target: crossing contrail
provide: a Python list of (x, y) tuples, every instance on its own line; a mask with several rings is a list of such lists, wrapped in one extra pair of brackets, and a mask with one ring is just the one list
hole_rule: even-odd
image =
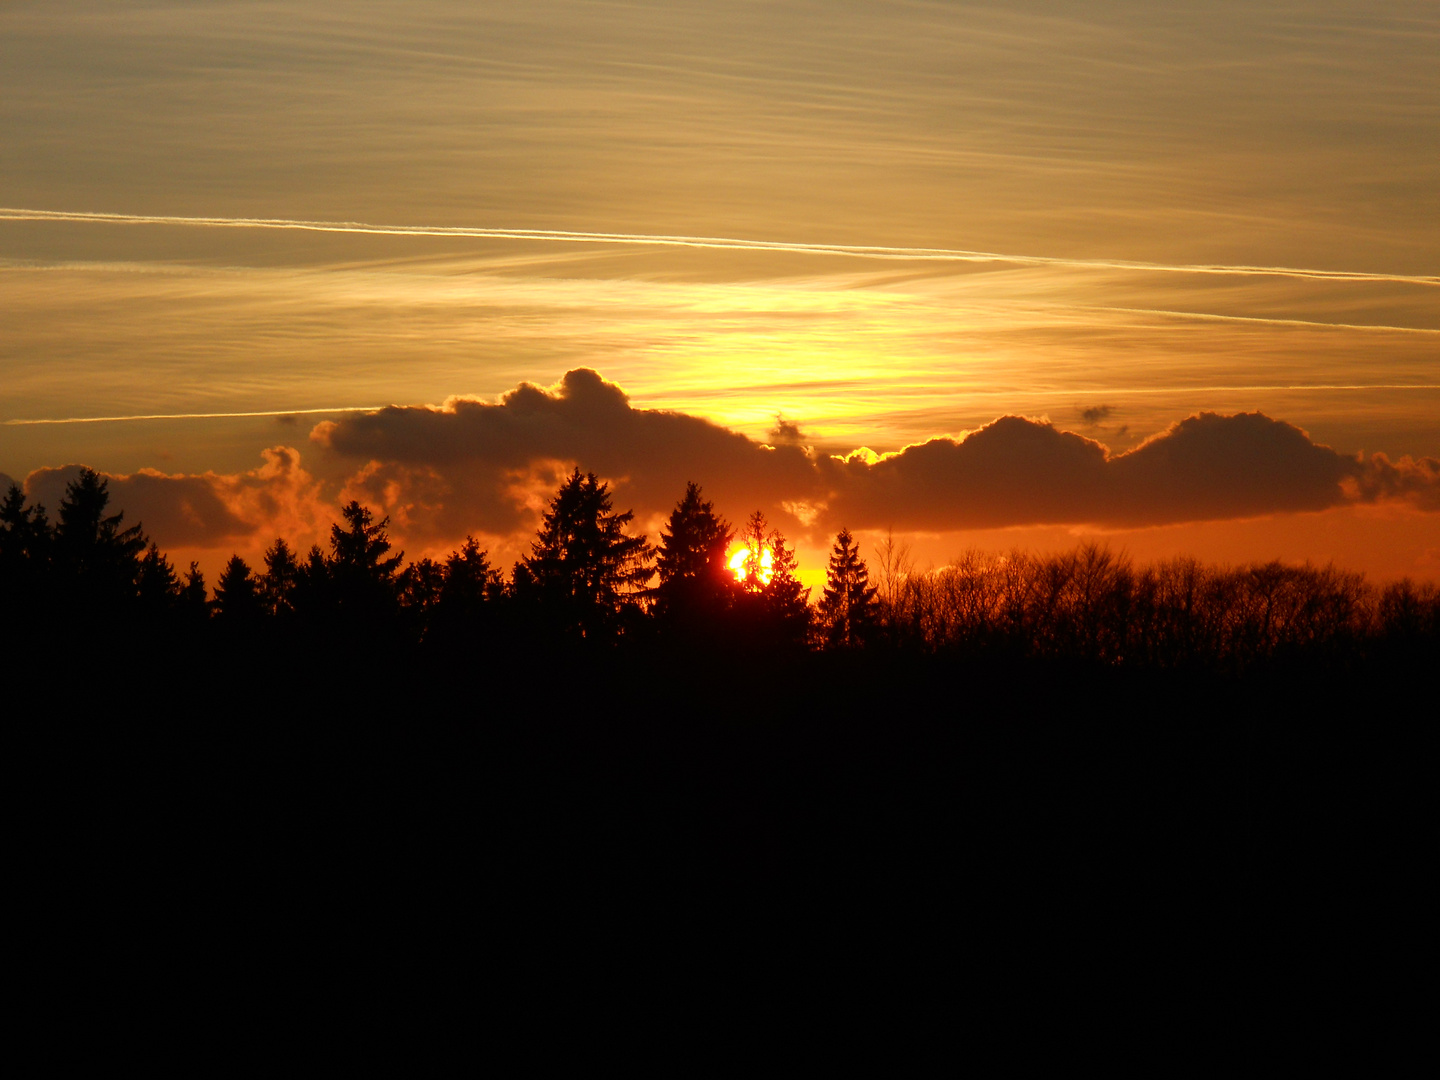
[(159, 420), (270, 417), (363, 412), (376, 412), (388, 406), (349, 406), (329, 408), (319, 408), (218, 412), (163, 413), (104, 416), (25, 419), (13, 419), (0, 421), (0, 426), (19, 426)]
[(1007, 389), (993, 390), (966, 390), (968, 396), (1017, 397), (1109, 396), (1156, 395), (1225, 392), (1293, 392), (1397, 390), (1428, 391), (1440, 390), (1440, 383), (1414, 384), (1332, 383), (1328, 384), (1266, 384), (1248, 385), (1242, 384), (1191, 386), (1082, 388), (1064, 388), (1041, 390)]
[(1101, 311), (1134, 314), (1147, 314), (1193, 320), (1249, 323), (1333, 330), (1440, 335), (1440, 329), (1379, 324), (1364, 324), (1342, 323), (1274, 317), (1246, 316), (1164, 309), (1105, 306), (1087, 306), (1080, 310)]
[(880, 260), (980, 263), (1004, 263), (1013, 265), (1237, 276), (1273, 276), (1313, 280), (1388, 283), (1440, 287), (1440, 276), (1391, 274), (1270, 266), (1203, 264), (1171, 264), (1115, 259), (1081, 259), (937, 248), (808, 243), (705, 236), (450, 226), (379, 225), (360, 222), (127, 214), (0, 207), (0, 220), (68, 222), (282, 230), (398, 236), (444, 237), (734, 250), (836, 256)]

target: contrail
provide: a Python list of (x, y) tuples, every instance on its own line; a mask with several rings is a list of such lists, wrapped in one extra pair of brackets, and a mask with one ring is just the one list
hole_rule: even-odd
[(1395, 390), (1440, 390), (1440, 383), (1434, 384), (1299, 384), (1229, 385), (1138, 387), (1088, 388), (1064, 388), (1048, 390), (965, 390), (971, 396), (1032, 397), (1153, 395), (1223, 392), (1360, 391)]
[(416, 236), (720, 249), (835, 256), (883, 260), (983, 263), (1194, 274), (1286, 277), (1315, 280), (1395, 283), (1440, 287), (1440, 276), (1388, 274), (1272, 266), (1201, 264), (1170, 264), (1114, 259), (1078, 259), (937, 248), (805, 243), (705, 236), (469, 227), (380, 225), (357, 222), (253, 218), (197, 217), (0, 208), (0, 220), (75, 222), (289, 230), (398, 236)]
[(1186, 319), (1292, 326), (1306, 328), (1417, 334), (1440, 334), (1440, 329), (1398, 326), (1383, 324), (1354, 324), (1272, 317), (1244, 316), (1162, 309), (1104, 306), (1086, 306), (1083, 310), (1138, 314), (1151, 314)]
[(0, 426), (17, 426), (161, 420), (261, 417), (289, 416), (379, 411), (390, 406), (346, 406), (344, 407), (251, 411), (177, 413), (31, 419), (11, 419), (0, 422)]

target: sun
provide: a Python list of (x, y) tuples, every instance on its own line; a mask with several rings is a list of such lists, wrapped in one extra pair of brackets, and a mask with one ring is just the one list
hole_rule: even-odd
[[(746, 545), (741, 545), (731, 551), (728, 561), (728, 567), (735, 575), (738, 582), (744, 583), (752, 570), (752, 549)], [(758, 576), (761, 584), (768, 585), (773, 577), (773, 550), (769, 547), (765, 547), (760, 550)]]

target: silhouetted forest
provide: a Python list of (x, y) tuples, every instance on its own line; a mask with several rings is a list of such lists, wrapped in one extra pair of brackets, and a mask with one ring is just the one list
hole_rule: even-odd
[[(575, 471), (554, 495), (528, 553), (506, 573), (471, 539), (442, 560), (403, 561), (382, 518), (351, 502), (325, 548), (299, 552), (278, 538), (255, 568), (232, 557), (211, 590), (195, 566), (182, 571), (109, 505), (104, 479), (84, 472), (51, 517), (12, 488), (0, 506), (0, 576), (7, 680), (3, 714), (41, 843), (43, 899), (124, 962), (185, 939), (261, 966), (300, 937), (333, 958), (404, 911), (406, 949), (485, 949), (553, 974), (585, 951), (741, 966), (763, 950), (805, 948), (826, 958), (1003, 956), (1017, 976), (1062, 951), (1126, 939), (1128, 926), (1205, 908), (1188, 932), (1197, 948), (1302, 945), (1359, 898), (1398, 904), (1425, 848), (1413, 831), (1427, 816), (1440, 600), (1433, 585), (1375, 584), (1334, 567), (1210, 567), (1188, 559), (1142, 567), (1097, 546), (1053, 556), (968, 554), (943, 569), (919, 572), (893, 542), (867, 560), (848, 531), (834, 538), (824, 590), (813, 599), (797, 580), (794, 552), (758, 513), (736, 530), (690, 484), (652, 546), (594, 476)], [(126, 930), (113, 934), (92, 925), (96, 895)], [(1019, 920), (1025, 940), (995, 934)]]
[[(14, 486), (0, 505), (0, 586), (9, 627), (23, 642), (122, 648), (124, 642), (201, 642), (218, 657), (288, 644), (334, 660), (381, 648), (392, 658), (432, 655), (449, 659), (553, 649), (589, 655), (694, 652), (765, 656), (770, 663), (796, 662), (805, 653), (843, 651), (852, 664), (864, 653), (971, 660), (1057, 662), (1127, 669), (1182, 669), (1231, 674), (1279, 664), (1323, 664), (1328, 668), (1433, 655), (1440, 628), (1440, 589), (1406, 580), (1378, 586), (1338, 568), (1263, 564), (1217, 568), (1184, 558), (1142, 567), (1095, 544), (1052, 556), (968, 553), (942, 569), (919, 571), (894, 541), (881, 545), (874, 574), (848, 530), (835, 537), (823, 594), (811, 605), (787, 540), (756, 511), (737, 534), (692, 483), (671, 513), (657, 546), (627, 531), (633, 515), (614, 510), (607, 485), (577, 469), (555, 494), (528, 554), (505, 575), (471, 537), (445, 559), (405, 561), (388, 536), (388, 522), (355, 501), (344, 507), (327, 546), (299, 553), (278, 537), (258, 568), (233, 555), (211, 592), (194, 563), (183, 573), (121, 513), (109, 513), (106, 481), (89, 471), (70, 484), (53, 523)], [(745, 554), (732, 558), (738, 535)]]

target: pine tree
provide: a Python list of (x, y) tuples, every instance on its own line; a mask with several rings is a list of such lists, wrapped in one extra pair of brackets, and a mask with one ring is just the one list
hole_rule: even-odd
[(388, 516), (375, 523), (372, 510), (353, 500), (340, 511), (347, 527), (343, 529), (338, 523), (331, 526), (331, 560), (339, 573), (358, 575), (377, 583), (387, 583), (392, 580), (403, 558), (403, 553), (386, 557), (391, 545), (388, 538)]
[(449, 555), (442, 567), (443, 579), (435, 606), (429, 622), (432, 639), (456, 648), (480, 645), (486, 633), (492, 629), (503, 592), (500, 576), (490, 563), (487, 554), (472, 536), (468, 536), (460, 548)]
[(761, 594), (773, 574), (773, 556), (772, 535), (762, 511), (756, 510), (748, 520), (740, 538), (747, 549), (747, 553), (741, 567), (741, 578), (739, 584), (747, 594)]
[(748, 550), (742, 566), (743, 577), (740, 584), (744, 592), (743, 609), (753, 625), (746, 632), (765, 647), (792, 647), (803, 644), (807, 640), (810, 618), (808, 603), (809, 590), (802, 586), (796, 573), (798, 565), (793, 552), (779, 531), (770, 529), (762, 512), (757, 510), (751, 515), (740, 538)]
[(18, 485), (11, 484), (0, 506), (0, 651), (18, 671), (18, 657), (38, 642), (47, 640), (49, 624), (57, 613), (51, 569), (53, 534), (42, 507), (26, 507), (24, 494)]
[(388, 621), (398, 604), (399, 584), (396, 576), (404, 553), (389, 555), (388, 516), (376, 522), (372, 511), (353, 500), (341, 510), (347, 528), (335, 523), (331, 529), (331, 556), (325, 563), (335, 613), (357, 618), (363, 622), (374, 620)]
[(878, 614), (876, 597), (878, 589), (870, 585), (868, 569), (849, 530), (842, 528), (835, 540), (828, 566), (826, 587), (819, 605), (819, 617), (828, 646), (842, 648), (863, 644), (873, 633)]
[(42, 506), (26, 507), (25, 495), (18, 485), (11, 484), (4, 499), (0, 501), (0, 599), (17, 611), (28, 609), (43, 593), (49, 566), (53, 534)]
[(500, 574), (490, 565), (487, 552), (481, 549), (473, 536), (467, 536), (461, 547), (448, 556), (444, 565), (444, 579), (439, 598), (440, 604), (458, 614), (471, 614), (482, 605), (498, 598), (501, 588)]
[(581, 474), (577, 468), (561, 486), (544, 516), (530, 555), (516, 565), (514, 579), (516, 594), (535, 604), (545, 620), (567, 632), (589, 639), (615, 630), (626, 613), (638, 613), (643, 587), (652, 575), (652, 549), (644, 536), (629, 536), (624, 529), (633, 520), (633, 512), (613, 513), (607, 484), (600, 483), (594, 473)]
[(445, 581), (445, 568), (428, 556), (412, 563), (399, 574), (397, 580), (402, 607), (424, 618), (439, 601)]
[(808, 603), (809, 589), (802, 586), (797, 576), (798, 562), (782, 535), (777, 530), (771, 537), (772, 562), (770, 579), (764, 592), (766, 606), (778, 643), (792, 647), (804, 644), (808, 639), (811, 615)]
[(4, 499), (0, 501), (0, 561), (8, 558), (11, 551), (20, 551), (20, 543), (26, 532), (31, 520), (31, 511), (25, 507), (26, 498), (23, 491), (17, 484), (11, 483)]
[(162, 616), (172, 612), (178, 602), (181, 589), (180, 582), (169, 559), (160, 552), (157, 545), (152, 542), (141, 560), (137, 579), (139, 599), (143, 608), (152, 616)]
[(286, 618), (293, 614), (295, 593), (300, 578), (301, 568), (292, 550), (283, 538), (277, 538), (275, 542), (264, 554), (265, 571), (260, 583), (260, 598), (264, 611), (271, 616)]
[(259, 618), (262, 612), (261, 582), (256, 578), (247, 563), (238, 555), (232, 555), (216, 583), (214, 605), (216, 615), (227, 623), (236, 624), (251, 622)]
[(662, 529), (657, 562), (659, 583), (653, 593), (658, 617), (668, 622), (700, 627), (723, 611), (734, 591), (735, 581), (726, 564), (726, 556), (734, 534), (727, 523), (715, 514), (712, 503), (701, 499), (699, 486), (691, 482)]
[(185, 575), (179, 596), (179, 608), (183, 618), (198, 624), (203, 623), (209, 618), (210, 610), (207, 600), (207, 589), (204, 577), (197, 562), (192, 561)]
[(84, 468), (76, 480), (69, 483), (59, 509), (55, 538), (55, 555), (61, 573), (73, 591), (73, 598), (84, 606), (110, 608), (133, 601), (136, 596), (141, 554), (147, 547), (147, 540), (139, 524), (123, 529), (123, 512), (105, 514), (109, 502), (108, 481), (93, 470)]
[(332, 618), (337, 605), (335, 583), (331, 565), (318, 545), (312, 544), (303, 562), (296, 562), (293, 586), (290, 591), (289, 600), (298, 622), (302, 624), (322, 624)]

